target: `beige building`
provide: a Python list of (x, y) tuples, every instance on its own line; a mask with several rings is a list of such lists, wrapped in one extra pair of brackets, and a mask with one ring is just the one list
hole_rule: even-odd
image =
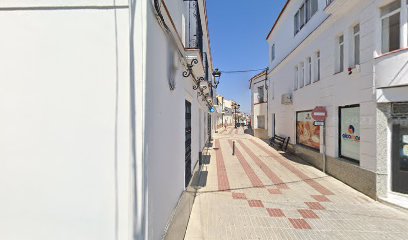
[(268, 115), (268, 89), (266, 72), (264, 71), (255, 76), (250, 80), (251, 100), (251, 122), (254, 133), (254, 136), (259, 138), (266, 139), (268, 138), (268, 129), (269, 125), (267, 123), (269, 122)]

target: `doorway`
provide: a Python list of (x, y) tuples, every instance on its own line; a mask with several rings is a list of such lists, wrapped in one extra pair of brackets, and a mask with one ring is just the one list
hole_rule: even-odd
[(207, 131), (208, 129), (208, 134), (209, 138), (208, 142), (211, 142), (212, 136), (212, 123), (211, 114), (208, 114), (207, 118), (208, 122), (208, 127)]
[(192, 175), (191, 172), (191, 134), (192, 130), (191, 125), (191, 103), (187, 101), (185, 101), (185, 187), (187, 187), (190, 181)]
[(401, 193), (408, 194), (408, 124), (403, 124), (397, 123), (393, 125), (392, 134), (393, 138), (392, 141), (392, 191)]
[(274, 114), (272, 114), (272, 134), (271, 132), (272, 137), (274, 137), (276, 133), (276, 115)]

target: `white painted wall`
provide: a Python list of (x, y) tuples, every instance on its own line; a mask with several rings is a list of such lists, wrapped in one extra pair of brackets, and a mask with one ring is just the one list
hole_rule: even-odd
[[(181, 75), (185, 69), (180, 63), (175, 74), (176, 87), (174, 91), (169, 90), (167, 67), (169, 63), (167, 58), (163, 57), (163, 53), (167, 53), (170, 46), (168, 40), (153, 14), (152, 6), (148, 4), (147, 15), (147, 22), (146, 77), (146, 88), (144, 120), (145, 124), (144, 135), (145, 133), (144, 156), (148, 171), (147, 175), (148, 209), (148, 239), (161, 239), (163, 231), (168, 223), (181, 194), (184, 190), (185, 162), (185, 99), (192, 103), (192, 170), (198, 162), (199, 155), (208, 140), (207, 121), (208, 107), (197, 95), (197, 91), (193, 89), (193, 81), (191, 77), (185, 78)], [(181, 28), (181, 21), (177, 20), (183, 12), (183, 7), (178, 2), (166, 1), (166, 5), (175, 24), (177, 29)], [(209, 51), (206, 44), (203, 51)]]
[[(128, 198), (130, 194), (129, 155), (129, 110), (128, 13), (126, 9), (117, 10), (109, 9), (101, 10), (95, 9), (23, 10), (1, 11), (0, 24), (2, 30), (0, 67), (0, 107), (2, 114), (0, 121), (1, 166), (0, 171), (0, 223), (1, 227), (0, 238), (9, 240), (40, 239), (115, 239), (115, 196), (119, 202), (119, 236), (123, 239), (129, 235), (129, 214), (131, 207)], [(1, 7), (29, 6), (47, 4), (51, 1), (2, 1)], [(118, 188), (115, 188), (115, 176), (118, 176)]]
[[(312, 33), (311, 29), (320, 24), (310, 21), (300, 33), (308, 37), (299, 45), (298, 37), (293, 37), (293, 20), (294, 11), (301, 1), (290, 3), (275, 31), (268, 40), (269, 44), (273, 42), (277, 45), (277, 60), (272, 63), (269, 78), (274, 87), (276, 95), (275, 99), (270, 101), (270, 119), (272, 119), (272, 113), (276, 114), (276, 134), (291, 137), (291, 144), (296, 142), (296, 131), (295, 126), (296, 111), (311, 110), (316, 106), (326, 106), (329, 116), (327, 123), (327, 152), (329, 156), (338, 157), (339, 152), (338, 145), (338, 107), (347, 105), (360, 104), (361, 110), (360, 114), (361, 128), (360, 167), (375, 172), (376, 168), (376, 142), (374, 141), (376, 132), (376, 95), (374, 82), (374, 58), (376, 51), (376, 40), (379, 36), (379, 26), (374, 14), (379, 11), (378, 6), (380, 1), (368, 1), (348, 2), (347, 9), (343, 9), (340, 13), (333, 14), (324, 21), (326, 15), (322, 11), (321, 4), (319, 12), (313, 17), (322, 22), (318, 29)], [(318, 50), (321, 55), (321, 80), (298, 90), (293, 90), (295, 72), (294, 67), (302, 62), (306, 62), (307, 57), (313, 57)], [(352, 75), (348, 75), (347, 69), (351, 64), (351, 29), (356, 23), (360, 23), (361, 45), (361, 72), (354, 70)], [(336, 38), (340, 33), (345, 35), (345, 72), (335, 74), (336, 55), (335, 54)], [(292, 93), (294, 101), (293, 105), (281, 105), (281, 94)], [(282, 55), (288, 56), (280, 62)], [(272, 127), (272, 122), (268, 121), (270, 128)], [(289, 38), (288, 31), (292, 34)], [(271, 94), (272, 88), (268, 88)]]
[[(78, 239), (131, 239), (134, 231), (142, 235), (143, 215), (147, 218), (147, 239), (161, 239), (179, 198), (184, 190), (185, 130), (185, 100), (192, 102), (192, 168), (198, 162), (198, 154), (208, 140), (207, 130), (208, 108), (193, 89), (193, 79), (181, 77), (185, 67), (179, 64), (176, 71), (176, 90), (170, 91), (168, 83), (168, 59), (166, 55), (170, 46), (154, 15), (150, 1), (137, 1), (134, 38), (135, 53), (130, 56), (128, 0), (117, 0), (115, 5), (121, 5), (116, 11), (112, 1), (88, 1), (70, 0), (66, 1), (32, 0), (10, 1), (1, 1), (0, 25), (4, 36), (0, 39), (1, 67), (0, 109), (3, 113), (0, 122), (1, 167), (0, 172), (0, 224), (2, 228), (0, 239), (14, 240)], [(178, 30), (182, 28), (182, 2), (165, 1)], [(130, 69), (135, 69), (135, 86), (130, 85)], [(132, 147), (136, 149), (136, 162), (132, 162)], [(132, 130), (130, 118), (135, 115), (136, 125)], [(132, 133), (136, 138), (136, 146), (130, 146)], [(204, 50), (209, 52), (209, 42), (205, 38)], [(131, 102), (131, 92), (135, 93), (135, 103)], [(134, 205), (137, 209), (137, 217), (133, 219)], [(212, 72), (211, 54), (209, 59)], [(131, 175), (136, 168), (136, 176)]]

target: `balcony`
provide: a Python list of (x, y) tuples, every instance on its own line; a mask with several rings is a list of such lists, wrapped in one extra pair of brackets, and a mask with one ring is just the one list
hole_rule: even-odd
[(200, 80), (200, 87), (203, 87), (206, 93), (210, 93), (210, 84), (211, 78), (209, 70), (209, 66), (207, 57), (207, 53), (203, 51), (203, 34), (202, 21), (201, 19), (199, 5), (197, 1), (184, 1), (185, 7), (187, 11), (186, 21), (185, 50), (186, 58), (190, 64), (192, 68), (192, 72), (197, 80)]
[(203, 51), (203, 31), (201, 18), (200, 13), (199, 5), (197, 1), (186, 1), (184, 2), (185, 6), (185, 9), (187, 9), (186, 20), (185, 48), (188, 49), (198, 49), (201, 54)]
[(376, 88), (384, 88), (397, 87), (401, 86), (408, 85), (408, 49), (400, 49), (376, 58), (374, 63), (375, 71), (375, 78)]

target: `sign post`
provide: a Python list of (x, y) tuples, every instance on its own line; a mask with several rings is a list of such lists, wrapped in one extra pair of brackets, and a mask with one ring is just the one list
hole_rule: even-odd
[(315, 126), (319, 126), (324, 129), (323, 130), (322, 148), (323, 158), (323, 172), (326, 173), (326, 131), (325, 122), (327, 118), (327, 111), (325, 107), (319, 106), (312, 111), (312, 116), (315, 121), (314, 124)]

